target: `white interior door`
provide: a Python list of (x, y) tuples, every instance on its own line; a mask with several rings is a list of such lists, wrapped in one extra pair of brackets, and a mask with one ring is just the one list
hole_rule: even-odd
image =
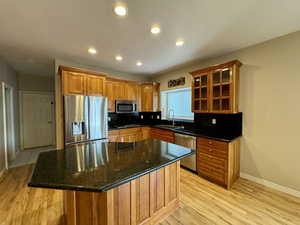
[(14, 100), (13, 94), (14, 96), (14, 90), (13, 88), (9, 86), (5, 86), (4, 89), (5, 101), (4, 99), (5, 105), (5, 120), (6, 146), (7, 157), (9, 161), (11, 161), (15, 159), (16, 155), (15, 136), (15, 125), (14, 120), (15, 122), (14, 104)]
[(53, 101), (53, 95), (46, 93), (47, 94), (39, 93), (28, 93), (24, 92), (21, 94), (22, 98), (22, 113), (21, 117), (23, 130), (22, 134), (23, 136), (23, 149), (26, 149), (54, 145), (54, 126), (54, 119), (53, 112), (54, 114)]
[(5, 100), (4, 95), (5, 90), (4, 87), (4, 83), (1, 83), (0, 81), (0, 135), (0, 171), (1, 173), (4, 169), (8, 169), (8, 162), (6, 150), (5, 137), (4, 115), (5, 112), (4, 101)]

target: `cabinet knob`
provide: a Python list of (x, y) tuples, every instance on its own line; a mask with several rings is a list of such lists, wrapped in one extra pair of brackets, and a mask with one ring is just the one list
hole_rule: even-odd
[(209, 141), (209, 144), (212, 144), (212, 141)]
[(214, 149), (209, 149), (209, 152), (212, 152), (213, 150)]

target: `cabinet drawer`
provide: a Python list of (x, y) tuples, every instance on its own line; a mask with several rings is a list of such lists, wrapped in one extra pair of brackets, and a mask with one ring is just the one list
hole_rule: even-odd
[(199, 153), (198, 151), (197, 156), (197, 169), (199, 173), (204, 175), (217, 181), (225, 184), (226, 183), (227, 171), (228, 166), (227, 163), (229, 161), (222, 159), (203, 153)]
[(109, 136), (114, 136), (119, 135), (119, 130), (109, 130), (108, 133)]
[(171, 143), (174, 143), (174, 138), (170, 137), (171, 136), (156, 135), (152, 135), (151, 137), (152, 139), (156, 139)]
[(216, 149), (218, 149), (226, 151), (228, 150), (228, 144), (227, 142), (223, 142), (210, 139), (202, 138), (198, 137), (197, 140), (197, 146), (212, 147)]
[(141, 128), (128, 128), (126, 129), (120, 129), (119, 131), (121, 136), (122, 135), (126, 135), (135, 134), (141, 132)]
[(225, 159), (227, 160), (228, 158), (228, 152), (226, 148), (226, 150), (224, 149), (219, 149), (212, 146), (200, 145), (197, 146), (197, 151), (203, 153), (205, 153), (209, 155)]
[(198, 168), (198, 173), (201, 174), (202, 174), (207, 177), (217, 181), (223, 184), (224, 184), (228, 183), (226, 181), (226, 175), (223, 173), (219, 173), (221, 172), (214, 170), (216, 169), (200, 166)]
[(205, 165), (218, 169), (222, 169), (220, 170), (226, 171), (228, 167), (227, 166), (227, 160), (221, 159), (217, 157), (212, 156), (204, 153), (199, 153), (198, 151), (197, 156), (197, 160), (199, 163), (199, 165)]
[(151, 138), (156, 139), (157, 139), (168, 142), (173, 143), (174, 143), (175, 139), (174, 132), (166, 130), (154, 128), (152, 128), (151, 131)]
[(152, 134), (157, 133), (155, 134), (164, 135), (174, 136), (174, 132), (167, 130), (155, 128), (152, 128), (151, 131)]

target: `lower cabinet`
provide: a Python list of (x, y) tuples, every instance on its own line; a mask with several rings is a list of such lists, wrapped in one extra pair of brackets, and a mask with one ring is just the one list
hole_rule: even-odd
[(136, 128), (130, 128), (124, 129), (110, 130), (109, 133), (109, 138), (108, 138), (110, 142), (135, 142), (145, 140), (150, 138), (150, 132), (151, 128), (149, 127), (140, 127)]
[(224, 142), (203, 138), (197, 137), (197, 171), (199, 175), (204, 177), (229, 189), (230, 189), (234, 182), (239, 178), (240, 172), (240, 153), (239, 144), (241, 140), (237, 139), (231, 142)]
[(151, 138), (156, 139), (157, 139), (168, 142), (173, 143), (175, 142), (175, 137), (174, 132), (167, 130), (155, 128), (152, 128), (151, 131)]
[[(223, 186), (230, 189), (234, 183), (240, 176), (240, 139), (233, 140), (232, 142), (225, 142), (199, 137), (197, 137), (197, 147), (196, 151), (197, 157), (196, 163), (197, 167), (197, 173), (201, 176), (213, 182)], [(173, 131), (156, 128), (144, 127), (140, 127), (138, 128), (133, 128), (114, 130), (109, 131), (109, 141), (114, 142), (133, 142), (140, 141), (152, 138), (153, 139), (157, 139), (171, 143), (175, 143), (175, 134)]]

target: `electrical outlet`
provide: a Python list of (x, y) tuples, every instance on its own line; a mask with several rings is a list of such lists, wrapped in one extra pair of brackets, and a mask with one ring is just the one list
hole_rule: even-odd
[(216, 125), (215, 124), (217, 123), (216, 119), (212, 119), (212, 124)]
[(143, 119), (143, 115), (141, 115), (141, 119)]
[(108, 117), (108, 121), (110, 122), (111, 121), (111, 117)]
[(161, 116), (157, 115), (157, 119), (160, 119), (160, 117)]

